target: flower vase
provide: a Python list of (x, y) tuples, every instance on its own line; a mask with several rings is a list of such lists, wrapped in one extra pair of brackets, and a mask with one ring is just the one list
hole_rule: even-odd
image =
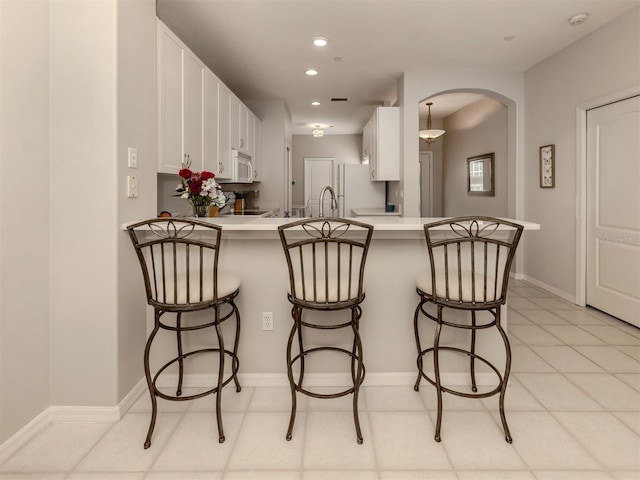
[(208, 217), (209, 215), (209, 205), (200, 205), (192, 204), (193, 208), (193, 213), (194, 217)]

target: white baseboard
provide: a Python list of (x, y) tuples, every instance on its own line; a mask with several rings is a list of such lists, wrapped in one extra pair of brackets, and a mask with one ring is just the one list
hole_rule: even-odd
[(77, 406), (51, 406), (42, 412), (30, 422), (0, 446), (0, 464), (19, 449), (38, 433), (52, 423), (72, 423), (79, 422), (102, 423), (110, 423), (117, 422), (130, 408), (146, 388), (146, 381), (144, 377), (125, 397), (118, 405), (111, 407)]
[(48, 408), (37, 416), (0, 446), (0, 464), (25, 444), (33, 437), (50, 423)]
[(545, 290), (557, 296), (574, 304), (576, 304), (576, 297), (563, 291), (556, 288), (541, 281), (526, 275), (523, 275), (521, 279), (535, 286)]
[(143, 377), (134, 387), (123, 399), (119, 404), (118, 409), (119, 418), (121, 418), (128, 412), (131, 407), (138, 399), (143, 392), (147, 391), (147, 386), (146, 379)]

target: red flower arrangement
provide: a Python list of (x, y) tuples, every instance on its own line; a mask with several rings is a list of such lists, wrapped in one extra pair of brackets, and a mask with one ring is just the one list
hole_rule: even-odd
[(206, 207), (212, 204), (220, 208), (224, 206), (226, 202), (226, 198), (219, 185), (215, 180), (215, 174), (209, 171), (195, 172), (189, 169), (187, 165), (183, 167), (178, 174), (181, 178), (181, 182), (176, 189), (181, 198), (188, 199), (194, 207)]

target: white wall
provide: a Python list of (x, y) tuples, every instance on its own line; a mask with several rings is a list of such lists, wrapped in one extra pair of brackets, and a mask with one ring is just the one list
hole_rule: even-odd
[(293, 138), (292, 158), (293, 162), (293, 179), (295, 183), (293, 187), (293, 205), (304, 205), (304, 157), (312, 158), (314, 157), (321, 158), (336, 158), (336, 164), (347, 163), (361, 163), (362, 149), (362, 135), (328, 135), (321, 137), (314, 137), (310, 135), (294, 135)]
[[(146, 334), (146, 308), (140, 271), (121, 223), (155, 215), (156, 191), (155, 4), (154, 0), (117, 0), (90, 2), (81, 1), (1, 2), (0, 82), (1, 116), (1, 220), (4, 226), (0, 235), (1, 282), (0, 389), (0, 442), (5, 442), (50, 406), (116, 406), (142, 377), (141, 357)], [(139, 177), (140, 199), (127, 199), (125, 189), (127, 173)], [(139, 169), (130, 172), (126, 166), (126, 146), (139, 148)]]
[(282, 213), (284, 210), (284, 189), (285, 181), (284, 174), (285, 144), (291, 145), (292, 141), (291, 129), (292, 129), (291, 113), (284, 99), (243, 99), (243, 102), (261, 119), (261, 158), (262, 180), (256, 187), (260, 192), (260, 198), (256, 203), (261, 207), (279, 208)]
[(49, 406), (49, 223), (48, 210), (49, 194), (49, 5), (46, 1), (2, 1), (0, 5), (0, 221), (0, 396), (0, 445)]
[[(525, 219), (542, 224), (542, 229), (534, 235), (528, 235), (525, 257), (525, 271), (527, 276), (572, 298), (576, 295), (576, 198), (577, 194), (576, 109), (579, 104), (607, 96), (640, 84), (640, 7), (627, 13), (525, 72), (526, 116), (526, 144), (524, 170)], [(556, 188), (542, 190), (539, 185), (538, 147), (555, 143), (556, 159)]]
[(51, 273), (50, 305), (51, 323), (51, 401), (53, 405), (112, 405), (116, 403), (117, 267), (115, 226), (117, 222), (116, 131), (116, 6), (114, 2), (52, 1), (51, 6), (51, 125), (50, 173), (51, 187), (50, 211), (51, 231), (50, 245)]
[[(121, 401), (144, 375), (142, 361), (144, 346), (146, 339), (146, 315), (147, 309), (142, 275), (128, 235), (120, 229), (121, 224), (155, 216), (157, 200), (157, 184), (156, 79), (156, 25), (155, 0), (119, 0), (117, 12), (117, 60), (118, 64), (117, 91), (117, 177), (118, 181), (117, 212), (114, 234), (117, 244), (117, 401)], [(126, 190), (126, 175), (135, 175), (139, 182), (139, 198), (128, 198)], [(138, 151), (138, 169), (127, 168), (127, 147), (136, 147)]]
[[(444, 216), (481, 215), (501, 217), (508, 217), (507, 192), (508, 167), (507, 144), (507, 129), (508, 123), (507, 108), (498, 101), (485, 97), (461, 109), (444, 119), (444, 129), (446, 133), (443, 138), (444, 148), (444, 177), (443, 181), (444, 203)], [(494, 152), (495, 196), (468, 196), (467, 191), (467, 158)]]

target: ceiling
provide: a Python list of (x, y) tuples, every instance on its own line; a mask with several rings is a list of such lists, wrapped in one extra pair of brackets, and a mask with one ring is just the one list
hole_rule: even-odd
[[(318, 124), (331, 125), (324, 134), (359, 134), (376, 105), (393, 105), (396, 99), (396, 83), (404, 71), (454, 70), (523, 72), (637, 5), (640, 0), (156, 0), (158, 16), (241, 98), (283, 98), (291, 109), (294, 134), (311, 134), (312, 126)], [(475, 95), (457, 94), (435, 98), (432, 113), (434, 121), (450, 114), (479, 97)], [(568, 18), (582, 12), (589, 12), (588, 21), (571, 27)], [(314, 36), (326, 36), (330, 41), (326, 47), (316, 47), (311, 43)], [(303, 73), (310, 67), (320, 72), (312, 78)], [(331, 97), (347, 97), (347, 102), (330, 102)], [(313, 100), (319, 101), (321, 106), (311, 106)]]

